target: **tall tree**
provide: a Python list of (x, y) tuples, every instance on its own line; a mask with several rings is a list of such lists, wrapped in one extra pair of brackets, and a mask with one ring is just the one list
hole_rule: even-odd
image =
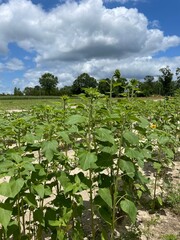
[(140, 83), (140, 91), (142, 91), (143, 95), (146, 96), (152, 96), (150, 95), (154, 94), (154, 90), (155, 84), (153, 81), (154, 81), (154, 77), (150, 75), (147, 75), (146, 77), (145, 75), (144, 82)]
[(115, 97), (119, 96), (120, 94), (124, 93), (124, 91), (126, 87), (127, 83), (127, 79), (121, 76), (121, 73), (119, 69), (116, 69), (113, 75), (113, 94), (111, 94)]
[(77, 77), (77, 78), (73, 83), (72, 88), (72, 92), (73, 94), (77, 94), (84, 93), (84, 88), (95, 88), (97, 87), (97, 83), (96, 79), (90, 76), (86, 73), (84, 73)]
[(179, 66), (176, 70), (176, 74), (177, 80), (180, 80), (180, 68)]
[(159, 71), (163, 74), (160, 76), (159, 75), (159, 80), (162, 85), (162, 95), (167, 96), (172, 95), (172, 84), (173, 74), (170, 69), (168, 65), (167, 67), (163, 68), (162, 67)]
[(14, 90), (14, 96), (22, 96), (23, 94), (20, 89), (20, 88), (15, 87)]
[(108, 78), (104, 79), (102, 79), (100, 80), (98, 85), (98, 89), (101, 94), (106, 94), (104, 95), (109, 94), (110, 90), (110, 79)]
[(176, 84), (176, 88), (179, 89), (180, 87), (180, 69), (179, 66), (176, 70), (176, 75), (177, 79)]
[(44, 90), (46, 95), (53, 95), (56, 91), (57, 90), (56, 87), (58, 83), (58, 78), (52, 74), (50, 73), (46, 73), (44, 74), (39, 78), (39, 82), (43, 90)]
[(126, 90), (128, 98), (131, 97), (132, 99), (139, 90), (139, 81), (136, 79), (134, 78), (130, 80), (126, 87)]

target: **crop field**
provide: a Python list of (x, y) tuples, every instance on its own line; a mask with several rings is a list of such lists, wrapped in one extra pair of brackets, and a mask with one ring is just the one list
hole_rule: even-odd
[[(161, 101), (139, 100), (135, 98), (127, 99), (119, 99), (115, 101), (106, 97), (101, 96), (97, 92), (89, 90), (85, 96), (83, 96), (77, 101), (64, 97), (49, 104), (35, 104), (29, 108), (2, 108), (0, 114), (0, 240), (11, 239), (18, 240), (22, 239), (37, 240), (43, 239), (76, 240), (90, 239), (105, 240), (155, 240), (159, 239), (170, 240), (179, 240), (180, 200), (179, 173), (180, 169), (180, 148), (179, 144), (180, 132), (180, 100), (176, 98)], [(21, 109), (22, 111), (8, 111), (6, 110)]]
[(0, 97), (0, 109), (1, 111), (6, 110), (21, 110), (25, 109), (27, 110), (31, 109), (36, 106), (43, 105), (53, 105), (57, 102), (61, 102), (60, 97), (52, 98), (47, 98), (49, 97), (39, 98), (30, 96), (29, 98), (25, 97), (19, 97), (13, 96), (9, 97), (5, 96), (7, 97)]

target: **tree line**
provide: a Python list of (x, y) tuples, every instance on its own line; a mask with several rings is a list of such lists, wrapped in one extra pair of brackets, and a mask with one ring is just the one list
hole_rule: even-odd
[(42, 75), (39, 79), (39, 84), (34, 87), (27, 87), (22, 91), (16, 87), (14, 89), (14, 95), (19, 96), (19, 95), (34, 96), (56, 96), (69, 95), (67, 96), (77, 95), (85, 92), (85, 88), (97, 88), (100, 93), (107, 95), (112, 94), (112, 97), (131, 96), (142, 96), (146, 97), (154, 95), (169, 96), (173, 96), (176, 91), (180, 91), (180, 68), (177, 68), (175, 74), (176, 80), (173, 80), (173, 74), (168, 65), (167, 67), (159, 69), (160, 73), (156, 80), (153, 76), (148, 75), (144, 77), (144, 81), (140, 81), (134, 78), (128, 80), (122, 76), (120, 70), (116, 69), (112, 77), (110, 78), (101, 79), (98, 81), (87, 73), (83, 73), (76, 78), (71, 86), (65, 86), (59, 89), (57, 86), (58, 84), (58, 78), (50, 73), (46, 73)]

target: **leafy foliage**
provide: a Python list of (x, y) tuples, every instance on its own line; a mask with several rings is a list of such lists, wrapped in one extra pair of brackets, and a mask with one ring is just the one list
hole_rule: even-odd
[[(90, 214), (90, 230), (92, 239), (96, 239), (96, 229), (100, 229), (102, 239), (116, 239), (115, 234), (118, 230), (119, 221), (126, 216), (134, 224), (136, 223), (137, 209), (143, 207), (143, 196), (148, 194), (149, 204), (154, 211), (159, 205), (163, 206), (164, 202), (157, 190), (157, 184), (159, 179), (167, 180), (166, 169), (172, 162), (178, 147), (179, 135), (178, 123), (180, 114), (177, 100), (166, 100), (158, 102), (131, 100), (113, 101), (109, 104), (110, 99), (102, 96), (95, 89), (90, 89), (85, 92), (88, 97), (82, 96), (80, 101), (76, 104), (65, 96), (60, 104), (35, 107), (30, 110), (17, 113), (2, 112), (0, 116), (0, 180), (0, 195), (4, 197), (0, 205), (0, 236), (4, 239), (41, 239), (44, 233), (51, 235), (52, 239), (81, 239), (88, 236), (82, 218), (87, 210)], [(151, 196), (147, 178), (144, 171), (147, 164), (151, 165), (154, 176), (153, 181), (154, 187)], [(88, 209), (81, 195), (86, 189), (86, 198), (89, 202)], [(172, 202), (170, 196), (167, 202)]]

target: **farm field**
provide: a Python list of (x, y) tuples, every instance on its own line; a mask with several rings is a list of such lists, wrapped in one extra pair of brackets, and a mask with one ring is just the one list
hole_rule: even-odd
[(52, 98), (35, 98), (31, 97), (27, 98), (14, 97), (10, 98), (12, 97), (7, 98), (1, 97), (0, 100), (0, 109), (1, 111), (6, 110), (18, 110), (16, 109), (23, 110), (27, 110), (31, 109), (36, 106), (41, 105), (53, 105), (57, 102), (61, 102), (60, 97)]
[[(62, 97), (58, 96), (54, 97), (53, 96), (49, 97), (46, 96), (42, 97), (37, 97), (31, 96), (27, 97), (21, 96), (1, 96), (0, 99), (0, 111), (9, 110), (29, 110), (36, 106), (43, 105), (51, 105), (49, 106), (55, 105), (59, 105), (59, 103), (62, 103)], [(77, 97), (72, 97), (68, 99), (68, 102), (70, 102), (73, 104), (75, 104), (82, 100)], [(164, 98), (157, 96), (156, 97), (142, 98), (142, 100), (148, 100), (146, 101), (152, 100), (156, 101), (161, 100)], [(116, 98), (112, 100), (115, 102), (117, 101), (117, 98)]]
[[(38, 104), (31, 102), (32, 105), (19, 106), (17, 101), (15, 106), (0, 107), (0, 200), (0, 239), (57, 239), (64, 240), (68, 239), (129, 240), (133, 239), (146, 240), (176, 240), (180, 238), (179, 232), (180, 210), (180, 188), (179, 184), (180, 162), (180, 148), (179, 144), (180, 132), (180, 103), (179, 98), (159, 101), (132, 99), (119, 99), (115, 101), (101, 96), (97, 93), (89, 91), (89, 97), (82, 96), (80, 100), (74, 101), (65, 97)], [(8, 111), (6, 110), (21, 109), (27, 111)]]

